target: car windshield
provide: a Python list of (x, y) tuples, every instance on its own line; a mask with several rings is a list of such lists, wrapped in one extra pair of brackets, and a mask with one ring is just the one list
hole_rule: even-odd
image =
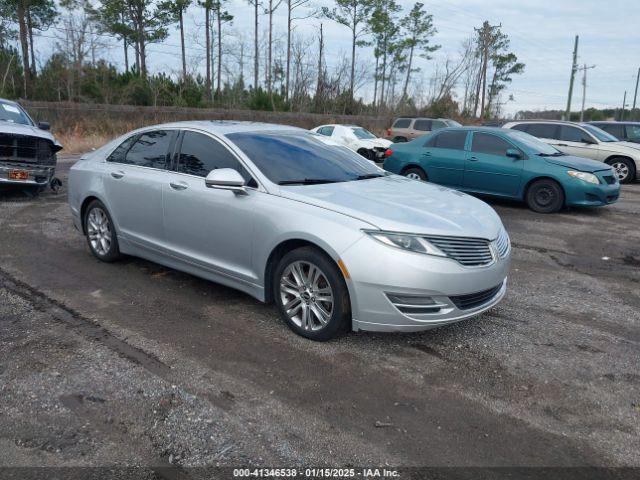
[(445, 120), (445, 122), (448, 126), (453, 127), (460, 127), (463, 125), (458, 122), (454, 120), (452, 120), (448, 119), (450, 120)]
[(360, 127), (352, 128), (353, 132), (357, 138), (362, 140), (373, 139), (377, 138), (374, 134), (365, 129)]
[(376, 177), (385, 176), (385, 172), (363, 157), (350, 150), (325, 144), (307, 133), (259, 132), (228, 133), (227, 137), (239, 147), (270, 181), (282, 185), (330, 183), (352, 181)]
[(546, 143), (531, 135), (521, 131), (513, 130), (509, 134), (512, 138), (523, 144), (528, 148), (533, 151), (534, 154), (545, 156), (552, 155), (563, 155), (560, 151), (554, 147)]
[(31, 121), (27, 114), (17, 105), (4, 102), (0, 101), (0, 121), (26, 125), (32, 125)]
[(616, 142), (621, 141), (612, 135), (599, 128), (592, 125), (586, 124), (582, 124), (581, 126), (590, 133), (597, 138), (600, 142)]

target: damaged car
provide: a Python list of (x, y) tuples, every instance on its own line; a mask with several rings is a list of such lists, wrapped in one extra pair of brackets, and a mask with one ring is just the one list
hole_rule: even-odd
[(331, 125), (322, 125), (311, 130), (311, 132), (318, 134), (327, 138), (356, 152), (362, 156), (374, 162), (383, 162), (385, 157), (385, 152), (393, 142), (377, 137), (369, 131), (357, 125), (343, 125), (333, 124)]
[(62, 146), (49, 131), (50, 125), (45, 122), (35, 123), (22, 107), (17, 103), (0, 98), (0, 188), (9, 185), (16, 185), (29, 188), (42, 189), (49, 185), (53, 186), (57, 160), (56, 153), (61, 150)]

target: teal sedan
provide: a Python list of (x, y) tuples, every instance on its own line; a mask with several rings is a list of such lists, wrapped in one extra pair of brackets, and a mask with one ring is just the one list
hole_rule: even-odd
[(427, 181), (472, 193), (495, 196), (524, 201), (531, 210), (542, 213), (554, 213), (566, 206), (601, 206), (616, 202), (619, 196), (620, 186), (615, 173), (609, 165), (592, 160), (568, 155), (528, 134), (520, 131), (486, 127), (463, 127), (443, 129), (406, 143), (394, 144), (387, 150), (384, 165), (384, 170), (418, 180)]

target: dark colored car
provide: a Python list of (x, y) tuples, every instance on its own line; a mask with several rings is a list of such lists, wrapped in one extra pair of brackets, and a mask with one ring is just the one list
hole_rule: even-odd
[(605, 121), (594, 121), (589, 123), (603, 130), (621, 140), (636, 143), (640, 143), (640, 122), (627, 122)]

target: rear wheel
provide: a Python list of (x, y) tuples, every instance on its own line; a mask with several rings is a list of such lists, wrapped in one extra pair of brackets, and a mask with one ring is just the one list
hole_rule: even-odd
[(564, 193), (561, 186), (553, 180), (547, 179), (542, 179), (533, 182), (527, 190), (526, 197), (527, 206), (532, 210), (539, 213), (554, 213), (560, 210), (564, 204)]
[(303, 247), (287, 253), (280, 261), (274, 273), (274, 297), (281, 317), (294, 332), (307, 338), (318, 341), (326, 341), (349, 329), (351, 318), (350, 302), (347, 287), (342, 274), (333, 261), (322, 252), (312, 247)]
[(94, 200), (88, 206), (85, 212), (84, 221), (84, 227), (88, 244), (93, 255), (103, 262), (112, 262), (121, 258), (117, 236), (112, 220), (105, 206), (99, 200)]
[(635, 166), (634, 162), (628, 159), (619, 157), (609, 160), (607, 163), (613, 167), (615, 171), (617, 177), (620, 183), (631, 183), (635, 179), (636, 173)]
[(408, 178), (421, 181), (427, 181), (427, 176), (423, 169), (422, 169), (418, 167), (410, 167), (403, 171), (403, 175)]

